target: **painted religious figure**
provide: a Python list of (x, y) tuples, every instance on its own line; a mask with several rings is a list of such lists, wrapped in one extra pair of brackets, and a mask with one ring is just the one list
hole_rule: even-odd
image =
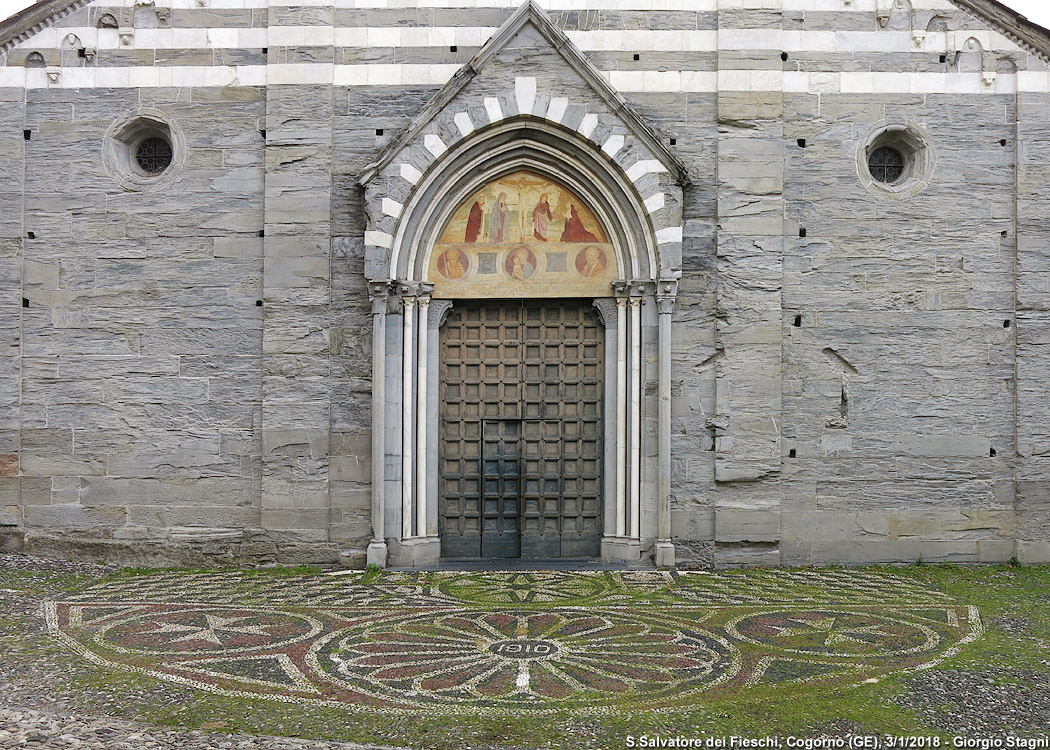
[(507, 194), (501, 191), (496, 202), (493, 207), (490, 219), (489, 232), (489, 239), (490, 243), (495, 244), (508, 241), (508, 217)]
[(520, 169), (475, 188), (448, 218), (431, 252), (425, 279), (434, 283), (434, 294), (439, 298), (607, 297), (612, 294), (611, 282), (618, 278), (617, 252), (605, 227), (592, 208), (592, 202), (548, 176)]
[(551, 211), (548, 199), (548, 194), (541, 195), (540, 201), (533, 210), (533, 234), (535, 239), (544, 242), (548, 242), (548, 221), (553, 220), (553, 215)]
[(583, 222), (575, 205), (570, 205), (570, 216), (565, 222), (565, 227), (561, 239), (562, 242), (597, 242), (598, 238), (594, 234), (587, 230)]
[(589, 245), (581, 250), (576, 256), (575, 265), (578, 271), (582, 276), (590, 278), (603, 275), (606, 270), (607, 264), (607, 259), (605, 253), (600, 247), (593, 245)]
[(475, 243), (481, 234), (484, 217), (485, 201), (485, 197), (480, 197), (473, 203), (468, 217), (464, 241), (468, 243)]
[(522, 245), (511, 250), (507, 257), (505, 268), (510, 277), (517, 280), (523, 280), (532, 276), (536, 269), (536, 255), (526, 246)]
[(446, 278), (455, 280), (461, 278), (466, 274), (469, 267), (469, 260), (465, 253), (459, 248), (452, 247), (441, 254), (438, 259), (437, 265), (439, 273)]

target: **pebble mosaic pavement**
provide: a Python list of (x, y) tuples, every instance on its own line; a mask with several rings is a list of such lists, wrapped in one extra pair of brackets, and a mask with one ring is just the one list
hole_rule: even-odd
[(940, 592), (869, 571), (777, 571), (761, 581), (730, 574), (668, 573), (653, 571), (582, 573), (385, 573), (377, 582), (365, 571), (270, 579), (243, 573), (171, 573), (104, 580), (44, 606), (50, 632), (63, 644), (96, 663), (226, 695), (339, 706), (364, 711), (398, 711), (437, 714), (495, 714), (546, 713), (568, 708), (578, 713), (689, 709), (711, 691), (732, 692), (764, 684), (836, 679), (853, 683), (937, 663), (983, 632), (978, 610)]

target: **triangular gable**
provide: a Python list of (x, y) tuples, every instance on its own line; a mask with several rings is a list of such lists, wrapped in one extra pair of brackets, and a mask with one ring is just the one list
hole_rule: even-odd
[(1050, 62), (1050, 31), (1029, 21), (1025, 16), (995, 0), (950, 0), (953, 4), (966, 11), (978, 19), (988, 24), (1025, 50), (1034, 54), (1045, 62)]
[(530, 25), (566, 62), (621, 121), (630, 133), (641, 141), (667, 172), (671, 173), (680, 184), (686, 181), (685, 165), (663, 143), (661, 139), (620, 94), (607, 83), (600, 73), (533, 0), (527, 0), (484, 45), (469, 63), (464, 65), (382, 152), (377, 160), (365, 168), (359, 177), (359, 184), (367, 184), (404, 150), (486, 66), (520, 34), (527, 32)]

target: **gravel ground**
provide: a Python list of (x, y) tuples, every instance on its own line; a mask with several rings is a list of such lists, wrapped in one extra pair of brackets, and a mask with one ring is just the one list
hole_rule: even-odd
[(189, 732), (156, 730), (134, 722), (64, 714), (60, 715), (36, 711), (0, 708), (0, 749), (19, 748), (101, 750), (248, 750), (378, 750), (377, 746), (366, 746), (349, 743), (322, 742), (290, 738), (258, 737), (243, 735), (226, 735), (193, 731)]
[(1008, 734), (1019, 737), (1046, 736), (1050, 731), (1050, 685), (1045, 674), (1015, 670), (1005, 670), (993, 673), (956, 670), (926, 672), (909, 681), (910, 692), (897, 700), (901, 705), (917, 712), (932, 726), (953, 734), (969, 737), (993, 737)]

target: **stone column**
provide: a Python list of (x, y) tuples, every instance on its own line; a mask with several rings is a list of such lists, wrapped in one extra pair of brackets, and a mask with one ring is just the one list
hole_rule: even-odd
[(415, 381), (414, 350), (415, 346), (416, 300), (415, 295), (406, 293), (403, 297), (403, 317), (402, 392), (402, 522), (401, 537), (406, 540), (413, 535), (414, 463), (415, 433), (415, 398), (414, 389)]
[(422, 293), (417, 298), (418, 315), (416, 325), (417, 334), (416, 371), (416, 446), (415, 450), (416, 464), (416, 473), (414, 505), (415, 516), (412, 536), (419, 537), (426, 536), (427, 526), (426, 521), (427, 453), (427, 439), (428, 423), (427, 419), (428, 359), (427, 355), (429, 332), (428, 324), (430, 299), (429, 294)]
[(655, 546), (655, 564), (659, 567), (674, 567), (675, 553), (671, 538), (670, 487), (671, 461), (671, 324), (678, 283), (676, 279), (661, 279), (657, 285), (658, 329), (658, 396), (659, 402), (658, 425), (658, 445), (659, 467), (657, 502), (657, 538)]
[(616, 473), (617, 535), (623, 537), (627, 535), (626, 509), (627, 505), (627, 411), (628, 392), (627, 365), (628, 350), (627, 299), (621, 296), (617, 298), (617, 362), (616, 425)]
[(629, 508), (627, 536), (640, 539), (641, 511), (640, 505), (641, 495), (641, 440), (642, 436), (640, 403), (641, 395), (641, 329), (642, 297), (632, 296), (629, 301), (630, 307), (630, 373), (629, 410), (630, 460)]
[(434, 486), (431, 465), (436, 466), (436, 441), (431, 441), (432, 392), (434, 388), (432, 368), (436, 369), (435, 353), (431, 351), (431, 334), (430, 315), (432, 284), (425, 282), (398, 282), (403, 301), (401, 381), (402, 407), (401, 447), (402, 457), (401, 532), (389, 554), (391, 565), (411, 567), (437, 564), (440, 552), (440, 543), (436, 533), (436, 505), (432, 508), (430, 487)]
[(369, 295), (372, 306), (373, 325), (372, 354), (373, 359), (372, 374), (372, 389), (371, 518), (373, 537), (367, 549), (367, 564), (386, 567), (387, 551), (384, 516), (385, 458), (385, 404), (386, 400), (385, 379), (385, 325), (391, 287), (389, 280), (369, 283)]

